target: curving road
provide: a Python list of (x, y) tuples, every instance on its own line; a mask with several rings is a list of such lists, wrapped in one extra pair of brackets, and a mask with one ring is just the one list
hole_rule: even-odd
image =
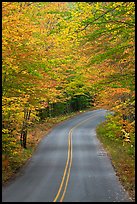
[(2, 192), (2, 202), (127, 202), (131, 201), (127, 194), (120, 183), (111, 164), (110, 160), (96, 136), (95, 128), (100, 122), (105, 120), (106, 110), (95, 110), (93, 111), (86, 112), (64, 122), (54, 128), (47, 136), (43, 138), (33, 156), (20, 172), (16, 178), (3, 187)]

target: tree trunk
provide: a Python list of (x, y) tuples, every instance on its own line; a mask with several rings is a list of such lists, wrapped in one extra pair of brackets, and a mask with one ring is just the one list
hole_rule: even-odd
[(24, 130), (23, 135), (23, 148), (26, 148), (27, 135), (27, 130)]
[(29, 122), (31, 110), (29, 110), (29, 109), (25, 107), (24, 110), (24, 119), (21, 132), (20, 140), (21, 146), (24, 148), (28, 148), (26, 147), (27, 135), (28, 122), (28, 120)]

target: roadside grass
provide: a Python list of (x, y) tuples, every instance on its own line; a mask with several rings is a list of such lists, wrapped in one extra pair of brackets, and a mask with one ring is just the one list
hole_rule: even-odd
[(14, 149), (14, 153), (7, 156), (9, 157), (5, 159), (4, 155), (2, 155), (2, 184), (5, 185), (10, 179), (14, 178), (14, 177), (21, 167), (23, 167), (25, 163), (29, 160), (37, 147), (38, 143), (40, 142), (42, 138), (48, 134), (53, 127), (61, 122), (74, 116), (79, 114), (85, 111), (78, 111), (80, 112), (75, 112), (65, 115), (58, 116), (53, 118), (46, 118), (45, 120), (38, 122), (31, 127), (29, 128), (27, 136), (27, 148), (25, 149), (20, 146), (19, 136), (18, 138), (18, 142), (16, 145), (16, 152)]
[[(133, 147), (130, 143), (123, 143), (123, 140), (113, 135), (112, 131), (108, 130), (107, 125), (107, 121), (105, 121), (98, 126), (96, 130), (97, 132), (97, 136), (100, 141), (103, 145), (107, 152), (111, 160), (113, 166), (120, 181), (124, 187), (128, 192), (133, 201), (135, 200), (135, 151)], [(108, 136), (110, 133), (111, 137)]]

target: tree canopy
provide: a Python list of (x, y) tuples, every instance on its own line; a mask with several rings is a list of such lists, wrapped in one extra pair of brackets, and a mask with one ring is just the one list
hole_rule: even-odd
[[(2, 2), (2, 105), (3, 151), (15, 153), (19, 138), (22, 140), (23, 135), (27, 134), (27, 127), (33, 122), (39, 119), (37, 111), (45, 108), (53, 109), (53, 104), (61, 103), (66, 105), (67, 109), (80, 101), (83, 105), (79, 105), (79, 107), (100, 106), (106, 107), (115, 111), (121, 116), (123, 126), (127, 120), (134, 127), (134, 106), (135, 102), (134, 95), (134, 79), (135, 75), (134, 70), (135, 56), (135, 3), (133, 2)], [(122, 135), (124, 131), (129, 132), (131, 131), (124, 127)]]

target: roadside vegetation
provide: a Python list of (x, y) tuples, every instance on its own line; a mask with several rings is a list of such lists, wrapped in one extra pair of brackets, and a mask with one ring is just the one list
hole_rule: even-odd
[[(102, 100), (97, 106), (99, 107), (103, 107), (113, 112), (111, 113), (113, 114), (108, 115), (106, 121), (100, 124), (97, 128), (97, 135), (100, 141), (103, 143), (104, 147), (108, 153), (108, 154), (119, 178), (124, 187), (129, 193), (130, 197), (134, 200), (135, 200), (135, 97), (133, 91), (134, 88), (132, 83), (131, 85), (129, 80), (128, 82), (127, 80), (128, 87), (130, 87), (130, 91), (131, 92), (127, 93), (126, 92), (121, 94), (119, 89), (117, 87), (117, 93), (115, 93), (115, 89), (111, 89), (111, 93), (108, 92), (104, 93)], [(124, 84), (123, 77), (121, 77), (121, 84)], [(111, 82), (108, 86), (112, 86)]]
[(107, 122), (99, 126), (98, 132), (103, 142), (118, 148), (111, 148), (119, 157), (111, 155), (117, 169), (122, 181), (126, 184), (127, 189), (134, 191), (134, 165), (135, 133), (135, 2), (2, 2), (2, 159), (3, 181), (5, 181), (24, 164), (27, 159), (31, 156), (39, 141), (54, 124), (59, 122), (80, 111), (92, 108), (103, 108), (114, 111), (115, 115), (109, 118)]
[(130, 197), (134, 200), (135, 200), (135, 140), (134, 142), (135, 126), (134, 121), (130, 122), (131, 121), (125, 121), (126, 125), (124, 126), (123, 127), (123, 122), (121, 122), (121, 117), (117, 114), (112, 115), (108, 116), (107, 120), (99, 125), (96, 130), (97, 130), (97, 135), (99, 139), (103, 145), (109, 156), (116, 172), (116, 173), (125, 189), (129, 192)]

